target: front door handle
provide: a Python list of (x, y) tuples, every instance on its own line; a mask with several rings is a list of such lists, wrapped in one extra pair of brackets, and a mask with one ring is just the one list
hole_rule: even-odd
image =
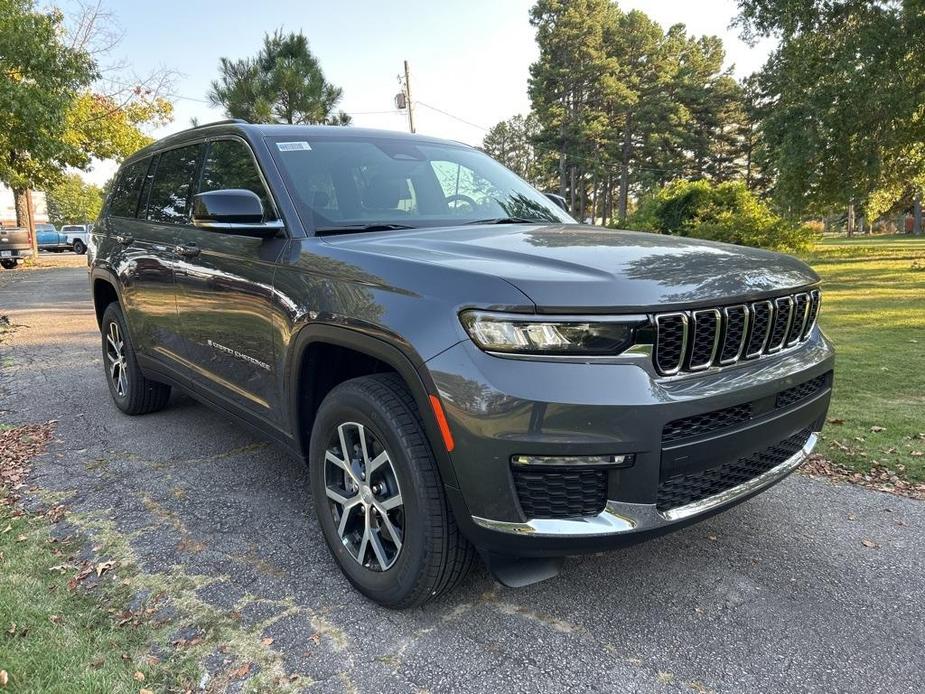
[(176, 253), (182, 257), (191, 258), (198, 256), (201, 252), (199, 247), (191, 243), (189, 244), (180, 245), (175, 248)]
[(130, 235), (115, 235), (114, 240), (118, 243), (124, 246), (128, 246), (134, 243), (134, 237)]

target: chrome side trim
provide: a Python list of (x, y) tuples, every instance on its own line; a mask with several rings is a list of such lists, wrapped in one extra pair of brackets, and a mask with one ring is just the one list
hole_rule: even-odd
[(715, 325), (712, 348), (710, 356), (708, 360), (698, 364), (694, 364), (692, 359), (688, 366), (688, 370), (693, 371), (701, 371), (710, 367), (716, 358), (721, 329), (722, 316), (718, 309), (705, 309), (692, 312), (693, 320), (693, 335), (690, 341), (692, 345), (696, 343), (700, 320), (699, 316), (707, 314), (713, 315), (715, 320)]
[(740, 498), (771, 486), (791, 473), (807, 459), (818, 441), (818, 435), (813, 432), (801, 450), (776, 467), (750, 480), (728, 490), (702, 500), (663, 512), (658, 511), (655, 504), (638, 504), (614, 501), (608, 501), (603, 511), (596, 516), (564, 519), (533, 519), (522, 523), (495, 520), (472, 516), (473, 521), (479, 526), (494, 531), (518, 535), (528, 535), (536, 537), (607, 536), (657, 529), (715, 510)]

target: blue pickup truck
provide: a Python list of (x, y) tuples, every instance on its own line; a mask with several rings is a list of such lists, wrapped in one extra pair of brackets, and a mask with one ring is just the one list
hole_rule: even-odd
[(54, 225), (46, 223), (35, 224), (37, 245), (39, 250), (59, 252), (72, 250), (72, 246), (66, 234), (59, 231)]

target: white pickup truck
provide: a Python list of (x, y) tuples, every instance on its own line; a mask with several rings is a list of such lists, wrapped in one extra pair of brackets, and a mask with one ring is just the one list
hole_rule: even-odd
[(75, 253), (83, 255), (86, 251), (90, 229), (88, 225), (63, 225), (60, 232), (65, 235), (67, 242), (71, 247)]

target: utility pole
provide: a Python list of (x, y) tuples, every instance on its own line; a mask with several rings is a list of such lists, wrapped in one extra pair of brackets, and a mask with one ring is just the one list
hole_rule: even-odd
[(411, 88), (409, 63), (406, 59), (404, 62), (404, 89), (406, 97), (407, 109), (408, 113), (409, 129), (410, 133), (415, 133), (414, 114)]

